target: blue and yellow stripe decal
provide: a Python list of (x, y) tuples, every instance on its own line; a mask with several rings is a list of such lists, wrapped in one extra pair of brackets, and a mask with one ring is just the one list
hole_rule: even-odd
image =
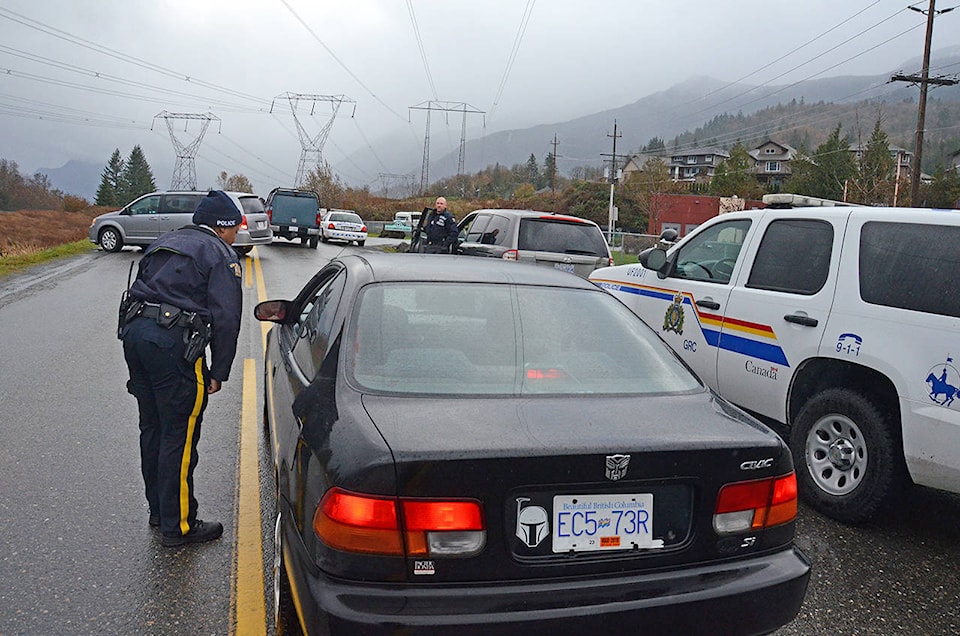
[(774, 330), (770, 326), (705, 312), (695, 305), (693, 294), (670, 289), (595, 278), (592, 282), (611, 292), (618, 292), (662, 300), (672, 304), (679, 293), (683, 297), (682, 304), (690, 308), (708, 345), (772, 363), (790, 367), (783, 350), (779, 345)]

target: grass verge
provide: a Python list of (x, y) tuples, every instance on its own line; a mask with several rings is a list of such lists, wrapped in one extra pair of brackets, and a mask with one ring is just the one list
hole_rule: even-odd
[(14, 273), (20, 272), (28, 268), (62, 258), (90, 252), (97, 247), (87, 239), (77, 241), (25, 254), (4, 256), (0, 260), (0, 277), (4, 277)]

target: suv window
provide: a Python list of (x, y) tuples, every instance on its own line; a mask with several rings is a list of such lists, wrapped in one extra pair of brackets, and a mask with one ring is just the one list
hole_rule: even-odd
[(467, 224), (462, 231), (465, 237), (463, 241), (470, 243), (480, 243), (483, 232), (490, 218), (489, 214), (476, 214)]
[(259, 197), (255, 196), (248, 197), (238, 197), (244, 214), (255, 214), (264, 212), (264, 207)]
[(180, 214), (193, 213), (204, 195), (198, 194), (181, 194), (167, 194), (163, 195), (160, 206), (160, 213), (166, 214), (171, 213)]
[(751, 223), (750, 219), (739, 219), (715, 225), (694, 236), (680, 249), (676, 260), (677, 264), (674, 277), (728, 284), (738, 258), (746, 235)]
[(498, 245), (502, 245), (506, 244), (509, 233), (510, 222), (507, 218), (496, 215), (490, 217), (490, 221), (482, 235), (479, 242), (486, 244)]
[(606, 244), (602, 234), (596, 226), (587, 223), (564, 221), (559, 219), (541, 218), (522, 218), (520, 224), (517, 247), (521, 250), (587, 255), (604, 257), (608, 255)]
[(304, 218), (309, 218), (317, 213), (318, 207), (318, 199), (312, 193), (300, 192), (281, 192), (274, 195), (269, 202), (270, 206), (276, 209), (282, 209), (284, 212), (293, 216), (301, 216)]
[(823, 289), (829, 270), (834, 234), (832, 225), (825, 221), (809, 219), (789, 219), (773, 221), (766, 230), (761, 241), (746, 287), (807, 295), (812, 295)]
[(161, 195), (152, 195), (144, 198), (132, 204), (129, 209), (130, 215), (156, 214), (160, 204)]
[(955, 317), (960, 317), (960, 288), (957, 283), (957, 273), (960, 262), (957, 247), (960, 243), (960, 227), (954, 226), (880, 222), (867, 222), (862, 229), (860, 239), (859, 272), (860, 293), (863, 300), (868, 303)]

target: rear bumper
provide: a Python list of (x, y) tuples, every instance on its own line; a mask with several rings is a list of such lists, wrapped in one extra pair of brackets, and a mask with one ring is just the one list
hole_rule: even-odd
[(291, 236), (319, 236), (320, 232), (320, 228), (298, 226), (272, 225), (270, 227), (274, 234), (284, 237)]
[(340, 230), (335, 230), (323, 229), (322, 231), (325, 238), (332, 240), (355, 241), (365, 241), (367, 237), (367, 233), (363, 232)]
[(242, 247), (262, 245), (270, 245), (273, 241), (273, 231), (264, 233), (262, 230), (256, 233), (260, 235), (251, 235), (250, 231), (241, 230), (238, 233), (233, 245), (237, 247)]
[(308, 634), (352, 635), (407, 634), (447, 634), (488, 636), (506, 634), (601, 634), (608, 635), (649, 633), (661, 635), (720, 634), (769, 634), (793, 619), (800, 609), (809, 579), (810, 563), (796, 547), (749, 560), (673, 572), (600, 578), (572, 578), (561, 581), (519, 583), (507, 581), (476, 585), (366, 585), (298, 572), (290, 572), (301, 595), (299, 603)]

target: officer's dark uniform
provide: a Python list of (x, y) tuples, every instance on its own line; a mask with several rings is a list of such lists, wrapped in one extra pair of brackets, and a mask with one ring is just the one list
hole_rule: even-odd
[(431, 209), (424, 230), (426, 236), (424, 253), (451, 253), (451, 246), (458, 244), (458, 229), (453, 215), (447, 210), (440, 212)]
[[(223, 531), (220, 523), (198, 521), (193, 479), (202, 416), (207, 404), (209, 380), (227, 381), (236, 350), (241, 318), (241, 270), (234, 250), (210, 227), (233, 227), (242, 221), (233, 201), (223, 192), (213, 191), (200, 202), (193, 218), (195, 224), (167, 233), (150, 245), (139, 264), (138, 276), (128, 292), (134, 304), (121, 331), (125, 358), (129, 371), (128, 391), (137, 398), (139, 409), (141, 464), (152, 525), (161, 525), (164, 546), (218, 538)], [(201, 337), (208, 336), (212, 355), (209, 369), (204, 352), (206, 339), (185, 356), (191, 335), (196, 336), (199, 328)]]

